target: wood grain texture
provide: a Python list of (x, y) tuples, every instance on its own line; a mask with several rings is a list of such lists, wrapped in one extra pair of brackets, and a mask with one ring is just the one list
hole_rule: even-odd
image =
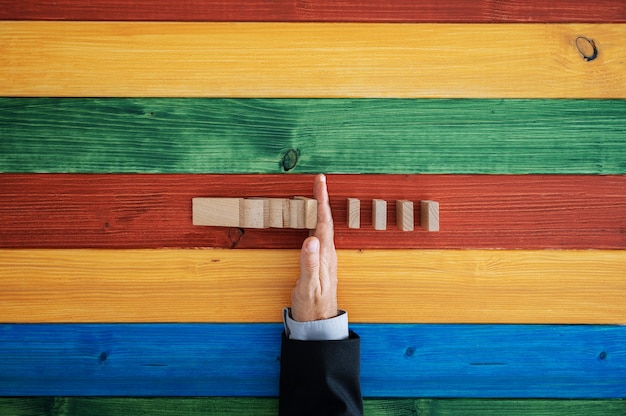
[[(51, 322), (277, 322), (282, 318), (277, 307), (289, 304), (289, 297), (298, 273), (299, 250), (0, 250), (0, 290), (3, 294), (0, 311), (3, 321), (20, 323)], [(339, 250), (339, 296), (342, 307), (350, 311), (351, 322), (444, 323), (487, 323), (622, 324), (626, 322), (626, 251), (575, 251), (371, 250)]]
[[(420, 201), (421, 207), (421, 227), (430, 232), (440, 232), (440, 227), (439, 225), (440, 221), (439, 208), (439, 203), (435, 201)], [(535, 216), (538, 217), (541, 213), (536, 213)]]
[(626, 100), (434, 100), (305, 99), (275, 100), (233, 99), (54, 99), (0, 98), (0, 172), (153, 173), (357, 173), (554, 174), (626, 174), (626, 140), (623, 130), (626, 120)]
[[(142, 415), (167, 416), (204, 416), (209, 415), (232, 416), (276, 416), (278, 412), (278, 398), (232, 398), (228, 397), (156, 398), (137, 398), (61, 397), (23, 398), (0, 398), (0, 415), (7, 416), (138, 416)], [(417, 401), (412, 399), (364, 399), (364, 411), (366, 416), (414, 416)], [(619, 407), (614, 404), (615, 400), (600, 400), (605, 404), (594, 408), (617, 411)], [(588, 408), (586, 400), (578, 400), (583, 408)], [(552, 401), (546, 401), (546, 408), (549, 408)], [(597, 414), (587, 413), (592, 416)], [(614, 412), (607, 415), (613, 416)]]
[[(417, 25), (317, 23), (267, 23), (51, 22), (4, 22), (0, 27), (0, 96), (230, 97), (293, 98), (311, 97), (482, 98), (626, 98), (626, 71), (622, 63), (626, 58), (626, 24), (534, 24), (421, 24)], [(594, 40), (600, 52), (593, 61), (585, 61), (575, 45), (579, 35)]]
[[(211, 397), (193, 398), (143, 398), (111, 397), (107, 398), (91, 397), (21, 397), (19, 398), (0, 398), (0, 414), (4, 416), (143, 416), (147, 414), (158, 416), (202, 416), (214, 414), (225, 416), (275, 416), (278, 411), (278, 400), (274, 398), (215, 398)], [(622, 416), (626, 410), (626, 400), (614, 399), (595, 400), (529, 399), (522, 400), (516, 399), (364, 399), (364, 416), (371, 416), (483, 416), (564, 416)]]
[(388, 215), (387, 208), (387, 201), (380, 199), (372, 199), (372, 226), (374, 230), (379, 231), (383, 231), (387, 229), (387, 219)]
[(361, 207), (360, 200), (357, 198), (348, 197), (346, 200), (346, 226), (350, 229), (359, 229), (361, 222)]
[[(277, 396), (278, 386), (281, 324), (233, 325), (180, 324), (126, 325), (105, 324), (101, 325), (1, 325), (0, 395), (182, 396)], [(354, 325), (353, 329), (361, 336), (361, 383), (364, 397), (392, 397), (623, 398), (626, 373), (626, 326), (398, 325), (383, 325)]]
[(401, 0), (361, 0), (356, 4), (344, 1), (328, 0), (305, 1), (301, 0), (274, 0), (270, 1), (256, 0), (185, 0), (174, 2), (166, 0), (93, 0), (87, 3), (76, 0), (23, 0), (18, 3), (11, 0), (0, 0), (0, 20), (80, 20), (97, 21), (101, 20), (132, 21), (229, 21), (372, 22), (523, 22), (587, 22), (591, 23), (606, 22), (626, 22), (626, 6), (621, 0), (596, 0), (591, 7), (576, 0), (553, 0), (548, 3), (540, 0), (510, 0), (505, 2), (453, 0), (442, 2), (435, 0), (424, 0), (417, 2), (408, 2)]
[[(626, 249), (626, 176), (535, 175), (328, 175), (330, 198), (336, 230), (336, 243), (339, 248), (497, 248), (523, 249), (567, 248)], [(0, 179), (0, 248), (137, 248), (186, 247), (249, 248), (300, 248), (308, 232), (289, 229), (251, 230), (192, 226), (192, 197), (269, 197), (290, 198), (296, 195), (312, 195), (313, 175), (125, 175), (1, 174)], [(402, 199), (416, 201), (432, 199), (440, 202), (441, 231), (432, 234), (416, 226), (415, 232), (402, 232), (395, 225), (395, 204), (389, 204), (388, 231), (373, 231), (371, 205), (373, 197), (391, 201)], [(349, 229), (346, 222), (348, 196), (361, 199), (361, 229)], [(421, 216), (416, 203), (416, 219)]]

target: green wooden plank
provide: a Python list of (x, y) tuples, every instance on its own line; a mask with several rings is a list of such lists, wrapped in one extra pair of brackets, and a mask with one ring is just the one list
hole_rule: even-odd
[[(274, 398), (112, 398), (66, 397), (53, 398), (36, 397), (32, 398), (0, 398), (0, 416), (137, 416), (141, 415), (166, 416), (204, 416), (208, 415), (259, 416), (276, 416), (278, 409), (278, 401)], [(373, 399), (365, 399), (364, 404), (364, 415), (369, 416), (407, 416), (411, 415), (430, 416), (622, 416), (626, 413), (626, 400), (542, 400), (442, 399), (399, 399), (395, 400)]]
[(439, 400), (433, 399), (416, 400), (416, 407), (417, 415), (426, 416), (557, 416), (624, 416), (626, 412), (626, 400), (550, 400), (532, 399), (528, 400), (502, 399), (445, 399)]
[(427, 99), (155, 99), (1, 98), (0, 103), (0, 172), (117, 173), (139, 172), (152, 173), (277, 173), (281, 172), (312, 173), (322, 171), (329, 173), (458, 173), (515, 174), (538, 173), (575, 174), (626, 174), (626, 100), (449, 100)]
[[(278, 412), (278, 400), (274, 398), (224, 398), (220, 397), (196, 398), (91, 398), (87, 397), (31, 398), (0, 398), (0, 416), (137, 416), (141, 415), (164, 416), (204, 416), (208, 415), (239, 416), (276, 416)], [(411, 399), (398, 399), (396, 400), (364, 400), (364, 407), (365, 415), (374, 416), (409, 416), (415, 414), (415, 401)]]
[(51, 416), (55, 400), (54, 398), (39, 397), (19, 398), (8, 398), (4, 397), (0, 399), (0, 416)]
[(273, 398), (218, 398), (213, 397), (209, 398), (64, 398), (65, 404), (62, 411), (50, 416), (130, 416), (141, 415), (164, 416), (204, 416), (208, 415), (239, 416), (276, 416), (278, 412), (278, 401)]

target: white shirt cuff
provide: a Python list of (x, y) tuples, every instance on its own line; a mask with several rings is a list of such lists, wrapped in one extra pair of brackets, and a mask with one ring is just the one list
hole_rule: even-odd
[(292, 319), (290, 315), (292, 309), (288, 308), (283, 308), (283, 320), (286, 334), (289, 339), (308, 341), (330, 341), (343, 340), (349, 338), (348, 319), (348, 313), (340, 309), (338, 316), (329, 319), (304, 322), (299, 322)]

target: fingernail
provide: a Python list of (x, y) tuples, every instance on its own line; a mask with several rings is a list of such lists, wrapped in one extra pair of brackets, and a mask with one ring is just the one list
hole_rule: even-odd
[(320, 178), (319, 176), (320, 182), (326, 182), (326, 176), (324, 174), (320, 174)]
[(308, 243), (306, 248), (309, 253), (315, 253), (319, 251), (320, 243), (318, 239), (316, 238), (312, 238)]

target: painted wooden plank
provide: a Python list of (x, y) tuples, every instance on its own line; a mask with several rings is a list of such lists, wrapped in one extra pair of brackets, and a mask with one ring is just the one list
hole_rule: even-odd
[[(75, 397), (22, 397), (18, 398), (0, 398), (0, 414), (10, 416), (136, 416), (148, 414), (156, 416), (203, 416), (210, 414), (241, 416), (275, 416), (278, 411), (278, 400), (274, 398), (225, 398), (201, 397), (181, 398)], [(570, 400), (555, 399), (364, 399), (364, 416), (412, 416), (416, 414), (434, 416), (500, 416), (504, 414), (508, 416), (622, 416), (626, 410), (626, 400), (620, 399), (587, 400), (583, 399)]]
[(626, 121), (626, 100), (381, 100), (317, 99), (269, 100), (233, 99), (54, 99), (0, 98), (0, 172), (153, 173), (319, 173), (410, 173), (599, 174), (626, 174), (624, 125)]
[[(3, 295), (0, 312), (3, 321), (19, 323), (56, 322), (279, 322), (281, 317), (277, 307), (289, 305), (291, 292), (298, 273), (299, 250), (0, 250), (0, 291)], [(592, 251), (417, 250), (339, 250), (340, 279), (339, 296), (342, 306), (350, 311), (352, 322), (443, 323), (533, 323), (622, 324), (626, 322), (626, 250)]]
[(491, 22), (587, 22), (591, 23), (606, 22), (626, 22), (626, 7), (621, 0), (596, 0), (591, 8), (577, 0), (554, 0), (548, 3), (540, 0), (517, 0), (502, 2), (483, 0), (469, 2), (465, 0), (449, 0), (444, 3), (436, 0), (425, 0), (418, 2), (406, 2), (402, 0), (361, 0), (357, 5), (347, 2), (328, 0), (307, 1), (285, 0), (262, 1), (258, 0), (218, 0), (198, 1), (190, 0), (175, 2), (164, 0), (91, 0), (89, 4), (76, 0), (24, 0), (19, 3), (9, 0), (0, 0), (0, 20), (80, 20), (97, 21), (101, 20), (130, 21), (290, 21), (313, 22), (323, 21), (334, 22)]
[[(111, 397), (107, 398), (91, 397), (75, 397), (31, 398), (0, 398), (0, 414), (9, 416), (136, 416), (149, 414), (156, 416), (174, 415), (179, 416), (204, 416), (208, 415), (233, 416), (276, 416), (278, 412), (278, 402), (277, 398), (206, 397), (176, 398), (172, 397), (164, 398), (143, 398)], [(364, 416), (414, 416), (416, 405), (415, 399), (364, 399)], [(610, 410), (617, 407), (613, 404), (614, 400), (600, 400), (605, 403), (604, 408)], [(589, 401), (583, 400), (578, 400), (583, 404)], [(591, 416), (596, 415), (592, 411)], [(612, 416), (613, 412), (607, 415)]]
[[(327, 175), (336, 232), (336, 245), (340, 248), (493, 248), (527, 249), (561, 248), (596, 249), (626, 249), (626, 176), (534, 175)], [(0, 248), (139, 248), (186, 247), (249, 248), (299, 248), (308, 232), (290, 229), (240, 230), (236, 228), (197, 227), (192, 225), (192, 199), (198, 197), (269, 197), (290, 198), (296, 195), (312, 195), (313, 176), (307, 175), (125, 175), (1, 174), (0, 179)], [(442, 224), (439, 233), (430, 233), (418, 227), (412, 233), (401, 232), (395, 225), (395, 204), (389, 204), (388, 231), (374, 231), (371, 222), (371, 201), (374, 197), (391, 201), (402, 199), (417, 201), (432, 199), (440, 202)], [(359, 229), (348, 229), (346, 200), (349, 196), (361, 199), (362, 220)], [(419, 218), (419, 202), (415, 214)]]
[[(281, 324), (249, 324), (57, 325), (0, 325), (0, 395), (181, 396), (277, 396)], [(423, 325), (353, 325), (361, 337), (361, 378), (363, 394), (369, 397), (622, 398), (626, 387), (626, 326)]]
[[(416, 25), (317, 23), (239, 23), (79, 22), (40, 22), (8, 21), (0, 26), (0, 95), (7, 96), (260, 97), (264, 98), (297, 97), (494, 98), (626, 98), (626, 82), (623, 62), (626, 58), (626, 25), (618, 24), (471, 24), (420, 24)], [(582, 36), (593, 40), (598, 50), (597, 57), (590, 62), (578, 51), (576, 39)]]
[(626, 400), (535, 400), (531, 399), (517, 400), (509, 400), (495, 399), (491, 400), (453, 399), (422, 399), (416, 401), (416, 410), (418, 415), (439, 416), (526, 416), (530, 415), (537, 416), (593, 415), (617, 415), (624, 412), (626, 405)]

